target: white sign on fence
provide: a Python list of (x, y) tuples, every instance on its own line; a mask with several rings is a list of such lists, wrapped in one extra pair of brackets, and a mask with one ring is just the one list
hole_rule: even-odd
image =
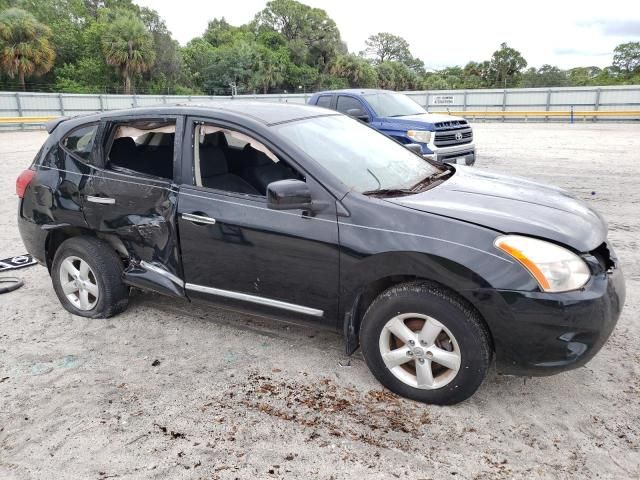
[(452, 95), (435, 95), (433, 98), (433, 105), (453, 105), (454, 103), (454, 96)]

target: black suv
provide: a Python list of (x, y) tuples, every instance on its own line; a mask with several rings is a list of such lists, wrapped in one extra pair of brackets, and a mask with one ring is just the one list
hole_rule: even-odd
[(19, 229), (28, 252), (48, 268), (62, 306), (76, 315), (105, 318), (125, 310), (130, 286), (189, 300), (203, 298), (264, 314), (310, 320), (343, 331), (348, 355), (360, 347), (373, 374), (390, 390), (420, 401), (450, 405), (471, 396), (481, 383), (494, 356), (499, 373), (543, 376), (584, 365), (603, 345), (615, 326), (625, 299), (623, 278), (602, 217), (564, 191), (524, 180), (457, 166), (438, 166), (378, 132), (346, 116), (317, 107), (232, 101), (223, 103), (142, 108), (53, 121), (47, 125), (50, 135), (31, 166), (18, 177)]

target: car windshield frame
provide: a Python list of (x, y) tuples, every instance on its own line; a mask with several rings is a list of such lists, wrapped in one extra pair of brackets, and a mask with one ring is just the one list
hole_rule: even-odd
[(376, 92), (364, 94), (363, 96), (377, 116), (382, 118), (407, 116), (428, 113), (424, 108), (407, 95), (393, 92)]
[(399, 143), (365, 124), (342, 114), (312, 117), (273, 126), (279, 136), (299, 149), (327, 172), (342, 183), (348, 191), (369, 194), (380, 192), (385, 192), (391, 195), (413, 193), (407, 191), (427, 179), (438, 175), (446, 170), (417, 155)]

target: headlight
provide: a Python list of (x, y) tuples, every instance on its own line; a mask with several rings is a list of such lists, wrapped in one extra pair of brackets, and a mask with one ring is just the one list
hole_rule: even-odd
[(568, 250), (552, 243), (528, 237), (515, 235), (500, 236), (495, 240), (494, 245), (518, 261), (536, 280), (542, 289), (547, 292), (563, 292), (578, 289), (585, 285), (591, 276), (588, 266), (579, 256)]
[(413, 140), (420, 143), (429, 143), (429, 142), (431, 138), (431, 132), (429, 131), (417, 130), (408, 130), (407, 132), (407, 136)]

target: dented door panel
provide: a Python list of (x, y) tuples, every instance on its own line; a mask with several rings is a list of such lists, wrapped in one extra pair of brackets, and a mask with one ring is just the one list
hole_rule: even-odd
[[(177, 210), (178, 188), (171, 180), (149, 176), (132, 171), (115, 171), (109, 169), (106, 161), (107, 149), (99, 148), (100, 155), (99, 166), (91, 177), (85, 190), (82, 203), (87, 224), (100, 235), (114, 239), (124, 247), (128, 260), (124, 275), (124, 281), (131, 285), (173, 296), (184, 296), (183, 274), (179, 250), (176, 220)], [(176, 123), (176, 128), (173, 161), (175, 172), (180, 170), (180, 138), (182, 130), (181, 117), (171, 117)], [(108, 123), (102, 128), (107, 136), (113, 124)], [(102, 138), (101, 147), (107, 144), (108, 137)]]
[[(91, 201), (84, 201), (84, 214), (90, 227), (103, 235), (115, 235), (123, 244), (129, 257), (130, 264), (125, 274), (136, 272), (135, 278), (146, 277), (142, 274), (148, 272), (144, 288), (149, 288), (149, 284), (159, 273), (143, 266), (145, 263), (163, 271), (177, 279), (182, 278), (182, 273), (177, 242), (176, 220), (177, 189), (166, 181), (127, 177), (119, 173), (103, 170), (90, 179), (90, 196), (102, 199), (113, 199), (115, 203), (98, 203)], [(159, 287), (155, 290), (175, 295), (176, 291)], [(179, 290), (183, 295), (182, 284)]]

